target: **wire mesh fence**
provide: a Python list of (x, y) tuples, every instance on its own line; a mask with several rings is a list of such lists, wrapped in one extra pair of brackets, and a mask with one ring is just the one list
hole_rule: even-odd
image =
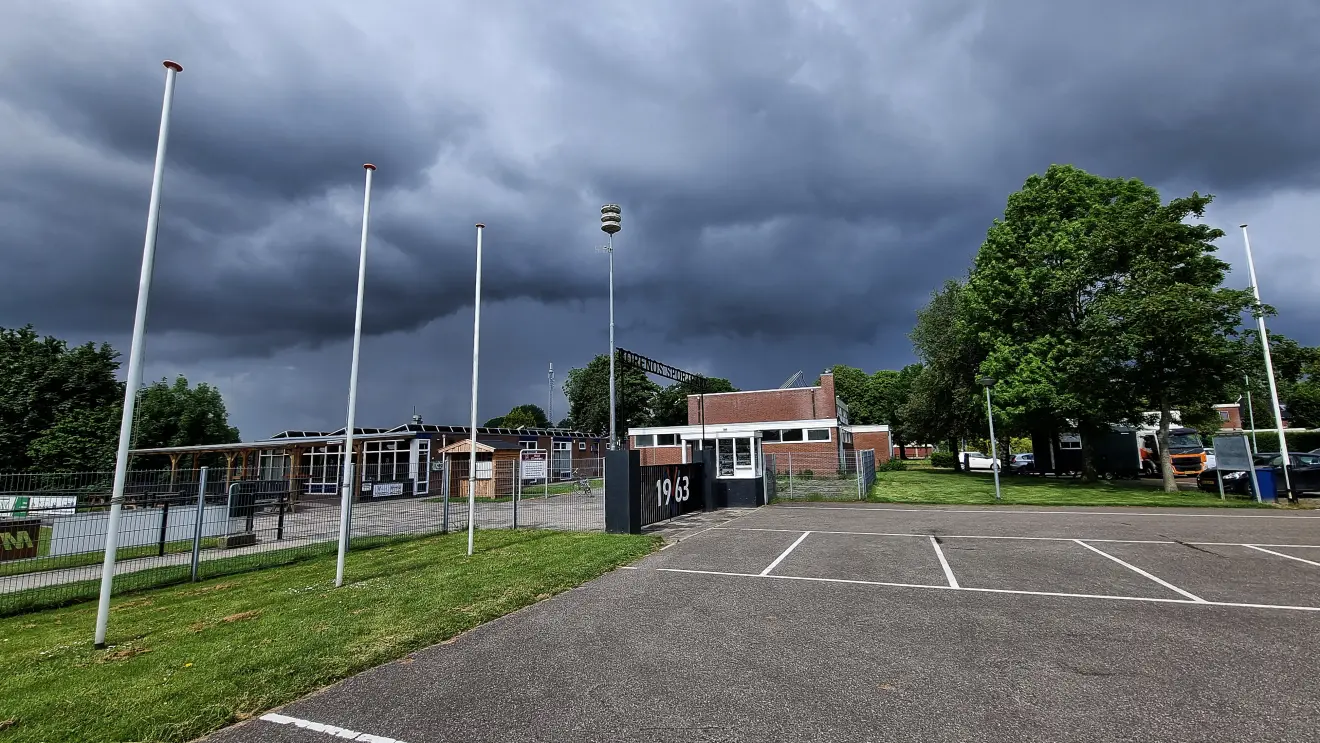
[[(126, 482), (113, 587), (114, 593), (280, 565), (337, 550), (341, 519), (342, 486), (335, 468), (286, 469), (263, 477), (245, 477), (222, 467), (216, 470), (131, 472)], [(604, 529), (603, 459), (574, 460), (572, 470), (529, 472), (514, 451), (515, 458), (477, 461), (476, 478), (469, 478), (468, 458), (439, 460), (430, 471), (413, 478), (369, 471), (354, 479), (349, 517), (350, 548), (362, 548), (401, 538), (467, 529), (471, 510), (475, 528), (542, 528), (568, 530)], [(113, 472), (0, 476), (0, 615), (95, 598), (98, 593), (108, 527)], [(469, 508), (468, 491), (475, 495)]]
[(765, 454), (766, 472), (774, 474), (774, 492), (777, 499), (818, 501), (831, 500), (864, 500), (875, 480), (875, 454), (873, 450), (862, 451), (786, 453)]

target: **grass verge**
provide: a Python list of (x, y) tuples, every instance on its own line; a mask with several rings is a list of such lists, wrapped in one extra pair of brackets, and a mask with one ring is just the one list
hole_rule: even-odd
[[(1218, 495), (1194, 490), (1167, 495), (1158, 486), (1158, 481), (1106, 481), (1086, 483), (1073, 479), (1015, 476), (1001, 476), (1002, 504), (1050, 506), (1140, 506), (1253, 507), (1261, 505), (1248, 498), (1231, 495), (1222, 502)], [(914, 471), (880, 472), (868, 500), (872, 502), (892, 503), (968, 505), (995, 505), (994, 477), (989, 473), (961, 473), (950, 470), (920, 470)]]
[[(53, 556), (49, 556), (51, 531), (50, 527), (42, 527), (38, 547), (38, 557), (0, 563), (0, 577), (90, 565), (101, 564), (104, 558), (104, 552), (90, 552)], [(119, 548), (116, 553), (118, 559), (123, 560), (160, 555), (161, 551), (159, 544), (145, 545)], [(167, 542), (163, 545), (165, 555), (192, 551), (192, 539)], [(201, 545), (203, 549), (209, 549), (218, 545), (218, 540), (214, 538), (204, 538)]]
[(361, 671), (454, 636), (480, 624), (580, 584), (649, 552), (657, 543), (653, 537), (558, 532), (481, 531), (475, 556), (467, 559), (465, 533), (423, 538), (350, 553), (346, 586), (332, 590), (333, 554), (280, 568), (139, 593), (114, 602), (108, 650), (93, 650), (90, 640), (96, 608), (92, 603), (0, 619), (5, 674), (0, 675), (0, 740), (27, 743), (65, 741), (188, 741)]

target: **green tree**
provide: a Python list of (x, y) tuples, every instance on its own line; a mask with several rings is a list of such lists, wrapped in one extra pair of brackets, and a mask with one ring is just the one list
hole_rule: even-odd
[(887, 424), (890, 428), (890, 440), (898, 445), (900, 459), (906, 459), (906, 443), (910, 441), (912, 432), (904, 414), (904, 408), (911, 396), (915, 382), (920, 377), (923, 367), (920, 363), (907, 365), (902, 370), (880, 370), (871, 375), (868, 382), (870, 405), (870, 415), (874, 423)]
[[(609, 432), (609, 356), (601, 354), (595, 357), (585, 367), (570, 369), (563, 390), (569, 402), (569, 417), (577, 429), (593, 433)], [(616, 426), (619, 437), (626, 435), (627, 428), (650, 425), (652, 420), (652, 404), (659, 387), (640, 370), (626, 365), (616, 359)]]
[[(70, 419), (66, 426), (74, 426), (73, 416), (119, 403), (122, 399), (122, 385), (115, 380), (118, 354), (108, 345), (87, 344), (71, 347), (64, 341), (50, 336), (40, 337), (31, 326), (17, 329), (0, 329), (0, 471), (24, 470), (34, 466), (31, 451), (32, 444), (49, 429), (64, 419)], [(86, 415), (77, 419), (86, 424)]]
[(1097, 333), (1106, 324), (1095, 317), (1105, 311), (1097, 303), (1124, 287), (1126, 265), (1142, 232), (1133, 215), (1158, 202), (1158, 194), (1136, 179), (1102, 178), (1071, 166), (1052, 165), (1044, 174), (1028, 178), (1022, 189), (1009, 197), (1003, 218), (995, 220), (979, 250), (966, 286), (967, 322), (988, 353), (979, 371), (996, 378), (996, 428), (1006, 435), (1031, 432), (1054, 432), (1073, 423), (1082, 434), (1086, 479), (1096, 478), (1093, 442), (1115, 421), (1132, 420), (1141, 413), (1142, 398), (1130, 379), (1103, 362)]
[(219, 390), (204, 382), (192, 387), (184, 376), (178, 376), (172, 384), (163, 379), (149, 385), (140, 392), (136, 408), (133, 441), (134, 449), (186, 446), (237, 442), (241, 440), (238, 429), (228, 425), (227, 410)]
[(913, 378), (907, 400), (899, 409), (909, 435), (925, 441), (942, 443), (951, 452), (957, 452), (962, 438), (978, 434), (984, 428), (985, 418), (980, 389), (975, 380), (986, 353), (966, 319), (965, 287), (952, 279), (933, 294), (929, 303), (919, 312), (916, 325), (910, 335), (915, 353), (923, 363)]
[(1158, 436), (1164, 491), (1177, 493), (1169, 447), (1169, 435), (1175, 409), (1182, 409), (1185, 424), (1199, 411), (1202, 416), (1230, 393), (1236, 373), (1237, 348), (1235, 342), (1243, 312), (1256, 305), (1251, 290), (1221, 287), (1228, 264), (1216, 257), (1214, 241), (1225, 234), (1220, 230), (1189, 219), (1202, 217), (1212, 197), (1195, 194), (1162, 204), (1157, 190), (1148, 187), (1138, 198), (1125, 199), (1103, 208), (1097, 235), (1117, 279), (1095, 291), (1094, 309), (1083, 322), (1082, 333), (1090, 340), (1082, 360), (1095, 369), (1095, 376), (1113, 381), (1110, 389), (1131, 390), (1146, 408), (1158, 412)]
[(55, 425), (40, 434), (29, 444), (28, 453), (32, 470), (53, 472), (84, 472), (107, 471), (114, 468), (122, 413), (122, 404), (92, 408), (79, 409), (62, 416)]
[[(1269, 336), (1272, 361), (1278, 393), (1291, 427), (1320, 428), (1320, 348), (1303, 346), (1285, 336), (1271, 332)], [(1230, 402), (1250, 390), (1255, 411), (1256, 426), (1261, 429), (1273, 428), (1274, 424), (1259, 335), (1253, 328), (1245, 331), (1239, 336), (1236, 346), (1236, 376), (1231, 385), (1232, 392), (1221, 401)], [(1243, 426), (1250, 426), (1243, 402)]]
[(549, 428), (549, 421), (543, 408), (534, 404), (524, 404), (513, 407), (503, 418), (503, 426), (509, 428)]
[[(675, 426), (689, 424), (688, 407), (688, 395), (696, 395), (699, 391), (695, 383), (677, 382), (659, 390), (652, 401), (652, 424), (660, 426)], [(706, 393), (732, 392), (738, 391), (726, 378), (706, 378)]]

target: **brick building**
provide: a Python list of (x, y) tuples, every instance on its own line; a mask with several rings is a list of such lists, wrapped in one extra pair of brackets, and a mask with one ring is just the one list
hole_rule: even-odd
[(761, 471), (765, 455), (775, 455), (776, 466), (782, 469), (789, 455), (806, 455), (830, 469), (840, 469), (854, 450), (875, 449), (878, 462), (889, 457), (889, 434), (887, 426), (850, 426), (847, 406), (835, 393), (833, 375), (825, 372), (816, 386), (795, 388), (718, 393), (688, 396), (688, 425), (632, 428), (628, 431), (630, 447), (640, 451), (642, 465), (691, 462), (696, 448), (715, 448), (721, 477), (753, 477)]

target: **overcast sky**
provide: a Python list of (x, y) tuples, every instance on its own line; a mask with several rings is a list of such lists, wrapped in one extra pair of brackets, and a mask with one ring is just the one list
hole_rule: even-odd
[(1024, 178), (1057, 162), (1148, 181), (1168, 198), (1197, 190), (1217, 195), (1209, 220), (1229, 232), (1220, 247), (1246, 285), (1240, 222), (1250, 222), (1263, 298), (1278, 307), (1277, 331), (1319, 344), (1320, 264), (1308, 215), (1320, 214), (1320, 5), (1312, 0), (1065, 3), (1003, 0), (762, 0), (342, 2), (174, 2), (11, 0), (0, 5), (0, 283), (0, 326), (26, 325), (73, 340), (110, 340), (127, 355), (167, 57), (183, 64), (175, 98), (145, 357), (148, 377), (181, 374), (218, 385), (244, 438), (344, 424), (365, 161), (375, 163), (359, 415), (361, 426), (397, 426), (416, 408), (429, 423), (466, 423), (470, 389), (475, 222), (486, 223), (480, 416), (484, 420), (523, 402), (546, 403), (546, 366), (553, 361), (558, 378), (608, 348), (607, 269), (598, 206), (621, 203), (625, 227), (615, 240), (618, 345), (749, 388), (776, 386), (799, 368), (812, 376), (831, 363), (890, 369), (913, 361), (907, 336), (916, 310), (945, 278), (963, 277), (986, 229)]

